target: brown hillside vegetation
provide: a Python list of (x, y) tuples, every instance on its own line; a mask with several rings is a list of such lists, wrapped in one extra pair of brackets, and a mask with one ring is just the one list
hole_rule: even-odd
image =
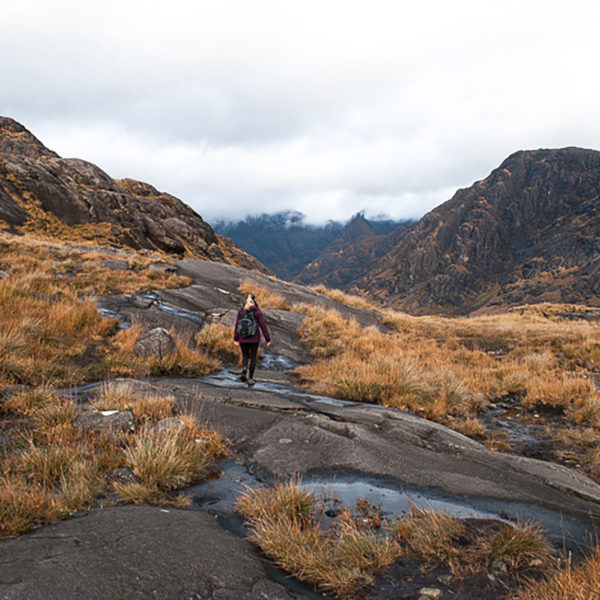
[(96, 166), (81, 159), (63, 159), (47, 148), (20, 124), (9, 118), (0, 117), (0, 225), (13, 230), (31, 233), (51, 239), (76, 242), (86, 241), (108, 246), (161, 251), (181, 256), (196, 257), (267, 271), (258, 261), (235, 246), (231, 241), (216, 235), (210, 226), (190, 207), (170, 194), (158, 191), (151, 185), (130, 179), (115, 180)]

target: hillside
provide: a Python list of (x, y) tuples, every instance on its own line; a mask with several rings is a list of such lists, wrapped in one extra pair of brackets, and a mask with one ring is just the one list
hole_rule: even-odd
[(93, 241), (137, 249), (153, 249), (181, 256), (196, 257), (236, 264), (248, 268), (265, 269), (258, 261), (215, 233), (209, 225), (191, 208), (175, 197), (157, 190), (151, 185), (130, 179), (116, 180), (91, 163), (78, 159), (65, 159), (48, 149), (24, 127), (10, 118), (0, 117), (0, 220), (7, 229), (23, 232), (34, 232), (43, 236), (75, 241)]
[(417, 314), (436, 312), (465, 314), (478, 309), (548, 301), (600, 305), (600, 152), (575, 148), (526, 151), (514, 153), (485, 179), (457, 192), (452, 199), (425, 215), (419, 222), (400, 234), (398, 239), (373, 269), (368, 270), (355, 282), (356, 286), (391, 304)]

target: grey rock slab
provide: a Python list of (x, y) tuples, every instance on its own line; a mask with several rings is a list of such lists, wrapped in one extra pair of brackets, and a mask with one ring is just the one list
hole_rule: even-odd
[(152, 263), (148, 266), (148, 270), (157, 272), (161, 272), (170, 274), (174, 274), (178, 271), (177, 267), (171, 264), (159, 262), (154, 262), (156, 263)]
[(157, 327), (140, 337), (135, 343), (134, 350), (137, 355), (143, 357), (151, 357), (161, 359), (176, 351), (176, 345), (174, 340), (167, 330), (161, 327)]
[(268, 578), (263, 565), (250, 543), (224, 530), (214, 517), (200, 511), (192, 511), (131, 506), (96, 510), (87, 515), (41, 529), (13, 540), (0, 542), (0, 597), (4, 600), (63, 600), (69, 598), (83, 598), (91, 600), (112, 598), (178, 600), (186, 598), (209, 600), (286, 600), (300, 598)]
[[(193, 387), (194, 393), (184, 394), (183, 406), (199, 415), (206, 424), (221, 430), (232, 442), (233, 448), (245, 455), (247, 463), (259, 472), (272, 479), (282, 479), (297, 474), (348, 471), (392, 479), (402, 485), (436, 489), (451, 494), (538, 505), (570, 514), (600, 517), (600, 486), (580, 473), (557, 464), (491, 451), (480, 444), (439, 424), (395, 410), (376, 406), (362, 405), (337, 407), (308, 402), (278, 394), (243, 388), (215, 389), (197, 381), (192, 384), (180, 379), (174, 389), (165, 381), (165, 391), (170, 390), (179, 399), (186, 386)], [(292, 440), (282, 444), (281, 439)]]
[(129, 270), (130, 268), (128, 260), (114, 259), (106, 259), (99, 261), (101, 265), (109, 269), (116, 270)]
[(73, 421), (74, 425), (84, 430), (110, 431), (123, 432), (133, 431), (135, 428), (134, 414), (128, 410), (109, 410), (105, 411), (95, 410), (86, 410), (78, 415)]

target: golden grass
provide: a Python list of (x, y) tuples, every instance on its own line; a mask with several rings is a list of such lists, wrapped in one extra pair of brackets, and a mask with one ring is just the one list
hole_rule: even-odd
[(269, 289), (259, 284), (255, 280), (249, 279), (245, 279), (238, 287), (239, 291), (244, 297), (249, 294), (254, 294), (255, 297), (258, 304), (261, 309), (273, 309), (290, 310), (290, 304), (280, 295), (270, 291)]
[(178, 353), (161, 361), (146, 361), (135, 356), (132, 336), (141, 334), (139, 327), (127, 332), (116, 332), (116, 321), (100, 315), (91, 296), (109, 293), (134, 293), (155, 287), (172, 287), (187, 284), (189, 280), (146, 269), (153, 259), (129, 254), (129, 264), (136, 269), (126, 271), (112, 270), (104, 266), (101, 261), (115, 256), (94, 251), (57, 250), (39, 241), (26, 238), (12, 238), (0, 233), (0, 268), (10, 275), (0, 280), (0, 313), (4, 316), (0, 321), (0, 385), (23, 383), (36, 386), (46, 383), (69, 385), (112, 375), (194, 375), (205, 374), (219, 367), (217, 362), (191, 350), (186, 340), (176, 340)]
[(98, 398), (92, 402), (92, 407), (99, 410), (130, 410), (138, 423), (156, 423), (160, 420), (172, 416), (175, 410), (176, 401), (174, 397), (141, 393), (135, 390), (135, 386), (129, 382), (113, 382), (103, 385)]
[(531, 309), (499, 315), (466, 318), (416, 317), (393, 311), (382, 311), (381, 323), (388, 328), (387, 332), (372, 327), (363, 328), (354, 320), (345, 318), (338, 311), (304, 305), (296, 308), (306, 316), (299, 332), (317, 360), (312, 364), (299, 367), (295, 372), (313, 391), (353, 401), (377, 403), (404, 409), (437, 421), (473, 437), (486, 437), (486, 431), (476, 417), (488, 404), (509, 396), (521, 399), (524, 412), (550, 407), (557, 413), (564, 413), (565, 425), (569, 422), (585, 427), (600, 428), (600, 395), (594, 383), (599, 363), (600, 323), (568, 320), (559, 316), (570, 310), (568, 306), (538, 311)]
[(196, 334), (195, 338), (196, 344), (204, 349), (212, 356), (227, 356), (233, 354), (235, 350), (233, 339), (233, 327), (214, 322), (206, 325)]
[[(177, 488), (203, 476), (210, 467), (212, 460), (226, 451), (226, 446), (218, 433), (202, 429), (191, 415), (178, 415), (173, 397), (162, 397), (136, 393), (126, 384), (115, 384), (104, 387), (98, 402), (117, 408), (131, 408), (136, 418), (137, 432), (116, 436), (110, 432), (83, 431), (72, 424), (79, 410), (72, 401), (61, 399), (48, 387), (18, 392), (9, 397), (1, 408), (6, 420), (11, 421), (18, 432), (11, 445), (0, 457), (0, 477), (4, 485), (0, 493), (0, 537), (12, 537), (38, 525), (62, 518), (73, 512), (95, 506), (99, 494), (121, 493), (123, 501), (184, 506), (188, 500), (175, 492)], [(139, 479), (137, 495), (119, 484), (107, 488), (107, 476), (114, 468), (130, 466)], [(176, 415), (178, 427), (159, 432), (151, 428), (157, 420)]]
[(573, 567), (569, 561), (564, 568), (551, 570), (543, 582), (533, 581), (509, 597), (513, 600), (592, 600), (600, 598), (600, 546), (595, 548), (591, 556), (579, 565)]
[(268, 488), (248, 490), (237, 499), (236, 509), (244, 518), (251, 532), (251, 538), (277, 565), (320, 590), (340, 598), (355, 598), (362, 589), (374, 583), (374, 576), (402, 557), (418, 558), (424, 565), (444, 565), (458, 577), (487, 572), (494, 560), (502, 560), (510, 571), (518, 571), (535, 564), (548, 566), (551, 556), (551, 547), (537, 526), (525, 525), (514, 527), (499, 522), (469, 526), (464, 522), (441, 511), (413, 506), (407, 516), (387, 520), (365, 499), (359, 500), (355, 509), (342, 508), (335, 523), (325, 530), (319, 524), (326, 506), (311, 493), (300, 488), (293, 481)]
[(251, 530), (251, 538), (279, 566), (299, 578), (312, 584), (321, 590), (339, 597), (353, 597), (358, 590), (374, 582), (373, 574), (394, 562), (397, 556), (397, 547), (394, 541), (362, 527), (349, 511), (341, 515), (339, 526), (324, 532), (315, 521), (318, 509), (316, 500), (312, 494), (298, 489), (293, 482), (261, 490), (250, 490), (241, 496), (236, 505), (237, 510), (244, 516)]

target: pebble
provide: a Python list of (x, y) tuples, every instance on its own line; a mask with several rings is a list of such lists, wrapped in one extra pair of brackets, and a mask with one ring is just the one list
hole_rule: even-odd
[(437, 581), (441, 584), (447, 586), (449, 586), (453, 584), (455, 580), (454, 576), (450, 574), (444, 574), (446, 575), (441, 575), (437, 577)]
[(280, 444), (291, 444), (293, 440), (289, 438), (280, 438), (279, 441)]
[(419, 591), (420, 596), (419, 600), (438, 600), (442, 598), (443, 594), (442, 590), (435, 588), (421, 588)]

